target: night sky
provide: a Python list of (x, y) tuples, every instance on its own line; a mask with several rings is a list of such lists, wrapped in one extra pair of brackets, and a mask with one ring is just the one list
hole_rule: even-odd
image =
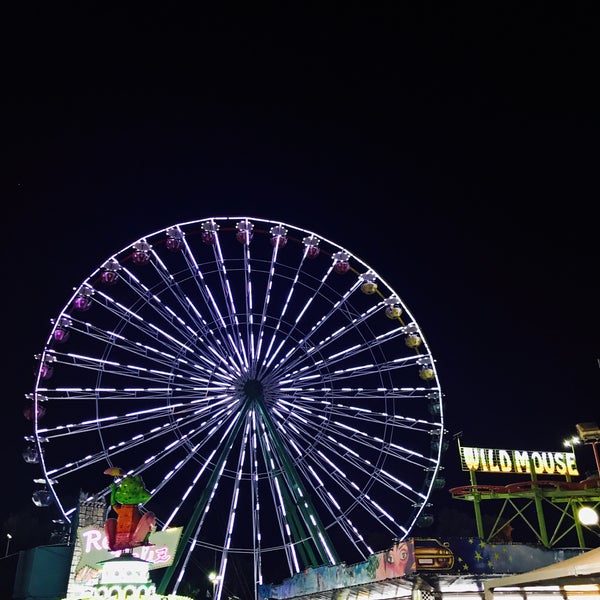
[[(315, 232), (351, 250), (390, 282), (414, 314), (434, 354), (445, 401), (448, 436), (460, 435), (464, 445), (516, 449), (560, 450), (577, 423), (599, 421), (600, 351), (598, 264), (598, 37), (593, 3), (504, 3), (382, 4), (351, 3), (326, 10), (306, 7), (195, 13), (174, 2), (159, 6), (89, 2), (66, 11), (54, 5), (22, 6), (4, 18), (2, 111), (4, 383), (2, 462), (15, 486), (1, 495), (0, 507), (5, 517), (29, 503), (33, 484), (21, 454), (29, 424), (21, 413), (33, 384), (33, 356), (42, 349), (53, 317), (67, 303), (73, 288), (109, 256), (144, 235), (176, 223), (222, 215), (246, 215), (281, 221)], [(445, 456), (447, 488), (467, 483), (454, 441)], [(581, 470), (595, 466), (590, 447), (577, 450)]]

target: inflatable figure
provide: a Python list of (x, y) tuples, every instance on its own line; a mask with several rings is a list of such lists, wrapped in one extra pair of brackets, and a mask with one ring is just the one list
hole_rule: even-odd
[(148, 538), (155, 526), (155, 515), (151, 512), (141, 513), (139, 505), (149, 500), (151, 495), (145, 488), (141, 476), (128, 476), (120, 468), (111, 468), (104, 471), (104, 473), (115, 477), (115, 481), (111, 484), (111, 495), (110, 502), (112, 510), (117, 514), (116, 518), (107, 518), (104, 526), (109, 548), (112, 551), (132, 549), (139, 546), (150, 545)]

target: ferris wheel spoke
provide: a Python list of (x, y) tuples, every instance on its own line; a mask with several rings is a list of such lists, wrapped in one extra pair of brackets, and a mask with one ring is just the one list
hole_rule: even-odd
[[(185, 250), (184, 255), (189, 269), (193, 274), (193, 280), (195, 284), (194, 290), (200, 294), (205, 311), (210, 317), (211, 325), (207, 323), (206, 317), (202, 314), (194, 302), (187, 295), (187, 300), (191, 308), (197, 315), (198, 320), (202, 323), (206, 338), (211, 338), (216, 347), (226, 348), (244, 364), (248, 361), (240, 355), (240, 350), (230, 336), (230, 324), (226, 322), (217, 302), (216, 296), (212, 291), (202, 271), (201, 265), (197, 260), (187, 240), (185, 240)], [(219, 271), (225, 263), (222, 254), (217, 232), (218, 228), (214, 222), (205, 222), (201, 225), (210, 229), (204, 230), (210, 234), (211, 245), (215, 245), (213, 254)], [(221, 288), (224, 285), (221, 279)]]
[[(289, 418), (284, 421), (293, 426), (309, 439), (314, 440), (317, 444), (325, 439), (324, 435), (320, 435), (327, 424), (327, 439), (331, 439), (332, 432), (336, 432), (340, 435), (358, 445), (375, 450), (382, 455), (390, 455), (397, 459), (410, 462), (425, 467), (431, 467), (435, 462), (432, 458), (392, 442), (386, 442), (379, 436), (375, 437), (371, 436), (365, 431), (364, 424), (368, 424), (372, 429), (373, 424), (380, 423), (385, 426), (390, 423), (393, 428), (395, 424), (387, 419), (381, 420), (375, 418), (366, 420), (363, 415), (359, 417), (359, 422), (353, 427), (350, 423), (357, 418), (353, 415), (344, 422), (337, 421), (329, 416), (323, 415), (321, 420), (308, 419), (300, 416), (287, 408)], [(424, 435), (431, 436), (431, 432), (434, 428), (434, 424), (422, 422), (420, 430)], [(321, 415), (315, 412), (317, 419)], [(281, 426), (285, 427), (283, 420)], [(410, 429), (415, 432), (415, 427)], [(347, 452), (353, 452), (349, 448)]]
[[(334, 520), (337, 526), (339, 526), (345, 537), (357, 550), (361, 557), (365, 558), (374, 553), (373, 549), (368, 544), (363, 534), (359, 530), (350, 518), (351, 510), (344, 510), (336, 498), (335, 494), (330, 488), (326, 486), (325, 480), (319, 477), (314, 467), (305, 463), (300, 463), (299, 468), (308, 481), (314, 481), (313, 487), (314, 493), (321, 501), (324, 507)], [(342, 486), (335, 486), (349, 497), (353, 498), (356, 505), (356, 490), (349, 486), (344, 489), (343, 484)], [(367, 507), (367, 512), (378, 521), (380, 521), (371, 509)]]
[[(325, 285), (325, 281), (329, 275), (333, 272), (333, 264), (331, 264), (317, 285), (313, 290), (311, 295), (302, 303), (298, 306), (297, 311), (291, 318), (293, 320), (293, 324), (289, 332), (281, 340), (275, 351), (271, 354), (268, 360), (264, 363), (263, 368), (267, 368), (271, 366), (274, 360), (283, 348), (285, 343), (299, 328), (299, 323), (312, 305), (316, 298), (322, 297), (327, 299), (327, 294), (322, 294), (321, 291)], [(293, 345), (284, 356), (275, 366), (273, 373), (277, 373), (277, 368), (281, 362), (287, 360), (294, 352), (298, 345)], [(305, 250), (302, 258), (303, 262), (307, 255)], [(301, 340), (299, 344), (305, 344), (306, 342)], [(300, 271), (295, 272), (297, 278)], [(288, 295), (288, 302), (291, 297), (291, 295)], [(313, 333), (315, 328), (312, 329), (310, 335)], [(269, 346), (272, 347), (274, 339)]]
[[(419, 366), (423, 367), (430, 364), (429, 359), (416, 356), (409, 356), (378, 363), (354, 364), (345, 368), (330, 370), (330, 367), (334, 367), (339, 363), (344, 366), (344, 360), (328, 359), (324, 358), (317, 364), (312, 365), (303, 370), (295, 371), (280, 381), (281, 386), (309, 384), (326, 377), (329, 383), (339, 383), (343, 384), (372, 375), (378, 376), (386, 372), (394, 372), (400, 369), (407, 369)], [(328, 371), (323, 372), (326, 366)]]
[[(158, 290), (154, 293), (146, 286), (128, 269), (123, 266), (121, 277), (121, 283), (128, 286), (133, 293), (128, 306), (124, 304), (116, 297), (97, 287), (93, 297), (96, 303), (103, 306), (106, 310), (121, 318), (124, 323), (131, 322), (137, 324), (139, 330), (155, 338), (156, 333), (152, 333), (152, 329), (160, 331), (166, 335), (166, 328), (172, 329), (187, 345), (193, 343), (197, 336), (198, 322), (191, 325), (177, 312), (165, 303), (157, 294)], [(185, 304), (181, 308), (185, 309), (184, 316), (193, 319), (194, 315)], [(162, 328), (154, 323), (155, 318), (162, 323)], [(169, 291), (173, 289), (173, 284), (164, 287)], [(115, 288), (115, 296), (117, 291), (121, 292), (119, 288)], [(178, 340), (180, 345), (184, 345), (183, 341)], [(173, 336), (168, 337), (174, 341)]]
[[(225, 348), (230, 352), (237, 354), (238, 350), (229, 335), (227, 335), (229, 327), (223, 317), (215, 296), (211, 291), (203, 273), (201, 266), (196, 257), (186, 238), (182, 235), (182, 244), (181, 253), (189, 275), (188, 279), (194, 283), (189, 290), (182, 290), (183, 283), (189, 282), (176, 280), (171, 272), (166, 273), (162, 276), (169, 282), (169, 288), (177, 298), (180, 306), (189, 314), (193, 323), (197, 327), (198, 341), (199, 345), (207, 343), (215, 347)], [(218, 244), (218, 239), (215, 234), (215, 244)], [(218, 262), (223, 262), (221, 257)], [(199, 298), (202, 302), (198, 302)]]
[[(330, 513), (335, 516), (336, 522), (344, 522), (346, 534), (350, 533), (350, 539), (360, 547), (364, 548), (352, 534), (357, 534), (359, 539), (363, 538), (362, 534), (353, 526), (352, 515), (363, 514), (361, 529), (365, 527), (364, 517), (368, 515), (373, 521), (394, 535), (408, 532), (405, 528), (394, 519), (392, 512), (387, 510), (368, 495), (367, 491), (350, 477), (339, 464), (324, 453), (319, 452), (320, 461), (312, 461), (310, 466), (302, 464), (299, 468), (305, 472), (306, 476), (316, 481), (315, 490)], [(397, 510), (399, 498), (397, 494), (393, 499)], [(404, 496), (412, 504), (416, 498), (416, 494), (411, 498)], [(373, 549), (366, 545), (370, 555)]]
[[(431, 458), (388, 441), (373, 437), (360, 429), (351, 427), (334, 421), (328, 424), (327, 434), (323, 434), (321, 424), (315, 424), (305, 419), (292, 419), (286, 424), (281, 423), (280, 427), (285, 433), (285, 440), (311, 439), (315, 440), (311, 450), (305, 453), (307, 457), (324, 448), (337, 455), (340, 460), (350, 463), (370, 478), (377, 478), (380, 473), (378, 472), (379, 464), (366, 459), (365, 455), (368, 451), (370, 456), (378, 455), (381, 463), (389, 457), (413, 464), (424, 469), (434, 467), (435, 461)], [(340, 435), (340, 440), (333, 437), (336, 432)]]
[[(250, 475), (250, 479), (252, 483), (250, 487), (250, 499), (252, 511), (251, 515), (252, 521), (252, 543), (253, 565), (253, 575), (254, 579), (259, 585), (263, 583), (262, 576), (262, 559), (261, 552), (262, 548), (260, 494), (258, 487), (254, 482), (259, 479), (257, 439), (260, 434), (257, 428), (256, 413), (253, 409), (250, 413), (251, 418), (249, 423), (251, 430), (251, 438), (249, 442), (250, 461), (248, 471)], [(277, 513), (278, 521), (279, 523), (279, 516)], [(274, 490), (271, 490), (272, 495)]]
[[(112, 331), (103, 330), (86, 323), (84, 327), (78, 327), (75, 322), (70, 327), (71, 331), (81, 334), (84, 337), (90, 338), (90, 342), (97, 342), (107, 345), (114, 345), (132, 356), (136, 356), (146, 360), (150, 359), (153, 363), (162, 365), (166, 367), (172, 368), (174, 363), (179, 363), (180, 368), (185, 368), (187, 361), (181, 355), (181, 350), (178, 351), (178, 356), (172, 352), (168, 352), (137, 340), (128, 339)], [(75, 362), (77, 355), (68, 353), (63, 354), (69, 357)], [(195, 364), (194, 368), (199, 368)]]
[[(227, 330), (221, 327), (214, 329), (209, 326), (198, 307), (181, 288), (171, 273), (167, 271), (164, 264), (160, 263), (164, 270), (160, 271), (161, 276), (170, 291), (178, 302), (178, 306), (188, 315), (193, 327), (190, 331), (196, 344), (202, 344), (209, 343), (220, 347), (224, 346), (233, 352), (238, 352), (237, 347), (230, 337), (226, 333)], [(197, 282), (202, 292), (202, 296), (204, 300), (204, 306), (201, 308), (208, 308), (209, 312), (214, 312), (215, 305), (213, 296), (202, 278)], [(195, 270), (194, 274), (196, 278), (200, 272)], [(244, 362), (240, 355), (240, 362)], [(180, 325), (184, 326), (183, 321)]]
[[(194, 437), (190, 437), (190, 441), (204, 433), (200, 440), (187, 449), (183, 459), (178, 462), (172, 469), (164, 471), (165, 475), (156, 487), (152, 489), (152, 494), (158, 496), (159, 492), (166, 491), (172, 479), (178, 475), (186, 464), (197, 457), (200, 451), (210, 443), (211, 439), (218, 437), (222, 439), (227, 436), (238, 420), (240, 415), (234, 415), (227, 420), (220, 419), (216, 426), (211, 422), (210, 426), (194, 431)], [(208, 450), (207, 458), (202, 460), (200, 469), (196, 473), (191, 482), (186, 488), (175, 508), (164, 523), (165, 527), (169, 526), (183, 505), (190, 496), (191, 492), (197, 487), (202, 476), (210, 466), (215, 457), (217, 450), (213, 448)], [(145, 461), (143, 471), (151, 467), (149, 461)], [(215, 419), (224, 416), (216, 414)], [(206, 513), (210, 507), (209, 502), (206, 508)], [(172, 446), (167, 450), (171, 450)]]
[[(128, 354), (135, 355), (148, 360), (151, 356), (153, 361), (166, 365), (170, 365), (172, 369), (174, 359), (178, 364), (179, 368), (187, 363), (181, 356), (183, 354), (192, 352), (190, 346), (153, 324), (143, 320), (130, 321), (135, 332), (140, 335), (140, 339), (128, 339), (117, 333), (110, 331), (102, 331), (98, 328), (94, 328), (92, 337), (101, 341), (106, 340), (106, 351), (114, 353), (117, 349)], [(202, 361), (212, 369), (219, 363), (225, 360), (213, 349), (210, 353), (205, 351), (195, 353), (197, 362)], [(91, 364), (98, 364), (104, 360), (103, 358), (88, 357), (72, 353), (64, 355), (70, 357), (73, 362), (80, 360), (87, 361)], [(130, 311), (120, 307), (116, 310), (109, 306), (108, 310), (123, 319), (129, 320)], [(144, 342), (150, 338), (162, 344), (162, 350), (153, 347)], [(86, 328), (85, 332), (81, 331), (85, 337), (89, 334), (90, 328)], [(200, 368), (196, 361), (193, 367)], [(171, 357), (171, 363), (167, 362)], [(205, 365), (204, 370), (208, 370)]]
[[(328, 321), (334, 314), (339, 314), (342, 303), (350, 296), (351, 292), (359, 286), (358, 280), (350, 289), (346, 291), (343, 297), (337, 302), (324, 314), (322, 318), (317, 321), (307, 334), (301, 338), (297, 344), (290, 349), (274, 367), (273, 373), (277, 373), (283, 366), (288, 370), (287, 361), (297, 353), (299, 349), (303, 349), (312, 346), (310, 342), (313, 337)], [(296, 319), (295, 323), (297, 325), (305, 310), (309, 306), (307, 304), (300, 315)], [(332, 333), (332, 336), (338, 335), (340, 330)], [(332, 266), (326, 275), (329, 275), (333, 268)], [(318, 347), (313, 345), (313, 348)]]
[(315, 540), (309, 532), (311, 525), (301, 504), (302, 498), (297, 498), (298, 490), (293, 480), (294, 475), (285, 465), (286, 457), (276, 450), (277, 443), (265, 422), (261, 420), (261, 435), (257, 438), (260, 442), (265, 465), (268, 465), (268, 479), (271, 493), (274, 498), (280, 536), (284, 544), (288, 566), (290, 573), (298, 572), (301, 562), (312, 561), (316, 560)]
[[(283, 336), (281, 334), (281, 327), (293, 299), (307, 254), (306, 251), (301, 255), (300, 261), (297, 267), (293, 267), (291, 282), (285, 291), (280, 311), (274, 315), (276, 323), (274, 328), (270, 335), (270, 340), (267, 345), (260, 373), (270, 366), (282, 348), (286, 340), (294, 331), (294, 327)], [(271, 289), (271, 284), (272, 280), (271, 273), (274, 272), (274, 265), (280, 245), (279, 241), (280, 237), (275, 239), (274, 246), (273, 259), (269, 282), (269, 289)], [(263, 310), (263, 316), (267, 314), (267, 305), (265, 301), (265, 306)], [(263, 330), (262, 326), (265, 321), (264, 317), (261, 323), (261, 340), (262, 338)], [(307, 302), (312, 302), (312, 299)]]
[[(63, 476), (71, 476), (74, 471), (80, 470), (100, 461), (108, 459), (113, 461), (136, 448), (144, 445), (153, 440), (160, 439), (172, 434), (177, 428), (177, 424), (163, 419), (162, 423), (153, 424), (151, 428), (145, 431), (136, 428), (136, 432), (133, 437), (116, 439), (111, 445), (103, 447), (100, 451), (52, 468), (47, 471), (55, 479), (59, 479)], [(128, 431), (132, 419), (111, 417), (77, 425), (66, 425), (66, 433), (63, 429), (47, 430), (39, 430), (44, 434), (47, 441), (51, 441), (57, 437), (80, 434), (85, 436), (94, 431), (102, 424), (107, 432), (109, 428)], [(157, 462), (162, 458), (172, 453), (179, 445), (192, 443), (193, 439), (206, 433), (206, 437), (210, 437), (210, 429), (216, 421), (223, 417), (228, 411), (223, 409), (213, 415), (209, 421), (199, 424), (198, 428), (179, 438), (176, 443), (172, 442), (152, 456), (146, 456), (140, 459), (144, 467), (139, 472), (146, 470), (152, 464)], [(161, 411), (154, 414), (153, 418), (165, 416), (165, 411)], [(171, 476), (165, 476), (159, 488), (163, 487), (166, 481)], [(196, 448), (202, 447), (202, 443), (197, 443)], [(145, 420), (150, 419), (146, 412)], [(198, 419), (194, 414), (194, 420)]]
[[(242, 338), (238, 316), (238, 310), (232, 292), (231, 286), (227, 272), (226, 262), (223, 258), (218, 234), (215, 238), (214, 250), (221, 286), (221, 291), (223, 295), (228, 315), (227, 324), (220, 312), (218, 313), (224, 332), (226, 332), (229, 345), (241, 364), (246, 368), (248, 367), (248, 358)], [(212, 294), (209, 293), (212, 299)]]
[[(204, 355), (196, 356), (196, 360), (190, 360), (181, 355), (190, 351), (184, 346), (175, 346), (167, 338), (166, 343), (170, 344), (167, 349), (150, 345), (140, 337), (129, 339), (111, 330), (105, 330), (84, 322), (70, 319), (70, 332), (79, 334), (93, 343), (99, 342), (113, 354), (118, 351), (129, 357), (135, 357), (139, 360), (148, 361), (155, 365), (159, 365), (172, 371), (175, 364), (177, 371), (182, 374), (187, 373), (192, 378), (195, 370), (201, 372), (210, 377), (215, 367), (214, 352), (211, 359)], [(53, 350), (47, 350), (57, 359), (64, 363), (101, 369), (104, 362), (103, 358)], [(152, 338), (156, 336), (156, 330), (151, 331)], [(141, 333), (148, 333), (149, 329), (142, 329)]]
[[(390, 427), (412, 431), (416, 430), (426, 433), (430, 433), (432, 429), (438, 430), (439, 422), (383, 412), (372, 409), (349, 404), (335, 403), (307, 396), (299, 396), (292, 399), (280, 398), (277, 403), (284, 410), (288, 412), (292, 418), (296, 416), (294, 412), (300, 411), (307, 415), (324, 420), (333, 420), (333, 417), (343, 418), (350, 422), (377, 424), (381, 425), (381, 429)], [(381, 396), (373, 394), (365, 396), (371, 405), (374, 401), (384, 400)]]
[[(263, 299), (262, 316), (260, 320), (257, 337), (258, 341), (256, 351), (256, 360), (259, 360), (262, 352), (266, 321), (270, 317), (269, 308), (274, 277), (277, 264), (277, 256), (280, 249), (279, 244), (275, 243), (273, 249), (265, 287), (265, 291)], [(264, 357), (262, 361), (262, 367), (267, 362), (274, 343), (279, 334), (284, 311), (281, 311), (279, 315), (275, 315), (272, 317), (275, 321), (275, 325), (272, 329), (270, 336), (270, 340), (264, 352)], [(250, 278), (250, 273), (247, 277)]]
[[(313, 358), (313, 373), (325, 361), (328, 366), (338, 363), (348, 362), (368, 350), (373, 357), (373, 351), (390, 343), (398, 337), (414, 331), (414, 327), (402, 326), (393, 329), (371, 339), (362, 337), (349, 343), (349, 345), (341, 349), (338, 347), (335, 353), (319, 360)], [(355, 319), (313, 345), (309, 345), (306, 351), (316, 358), (318, 352), (320, 356), (328, 346), (336, 344), (343, 340), (345, 335), (354, 334), (358, 325), (367, 321), (367, 317), (374, 314), (381, 316), (380, 309), (376, 314), (373, 310), (370, 314), (364, 313), (359, 318)], [(310, 367), (305, 367), (307, 356), (301, 355), (285, 365), (286, 373), (294, 373), (300, 370), (311, 372)], [(406, 356), (397, 358), (389, 362), (390, 366), (413, 361), (427, 361), (418, 351)], [(302, 343), (308, 343), (308, 339), (304, 339)], [(377, 370), (384, 370), (378, 366)], [(291, 358), (291, 354), (285, 358)]]

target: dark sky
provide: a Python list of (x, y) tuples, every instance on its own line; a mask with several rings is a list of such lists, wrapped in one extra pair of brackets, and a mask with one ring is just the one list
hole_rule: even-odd
[[(146, 234), (175, 223), (213, 216), (244, 214), (286, 222), (319, 234), (350, 249), (389, 281), (414, 313), (437, 360), (450, 436), (462, 432), (463, 444), (501, 448), (559, 450), (578, 422), (599, 421), (600, 355), (598, 284), (598, 21), (592, 3), (484, 3), (377, 3), (353, 3), (331, 7), (193, 13), (178, 3), (147, 5), (89, 2), (66, 11), (53, 4), (20, 6), (4, 18), (2, 117), (4, 224), (3, 245), (4, 397), (2, 461), (16, 483), (14, 492), (0, 503), (5, 514), (29, 499), (32, 488), (21, 454), (28, 423), (23, 417), (24, 395), (33, 389), (33, 356), (42, 349), (53, 316), (65, 305), (74, 287), (111, 254)], [(466, 483), (454, 444), (445, 455), (448, 487)], [(582, 449), (581, 461), (594, 466), (590, 448)]]

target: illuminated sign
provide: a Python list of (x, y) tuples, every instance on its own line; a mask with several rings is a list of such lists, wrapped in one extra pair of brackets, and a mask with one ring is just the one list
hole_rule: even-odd
[[(150, 563), (150, 569), (167, 567), (172, 564), (182, 531), (182, 526), (159, 531), (152, 532), (149, 537), (149, 545), (133, 548), (133, 555)], [(80, 545), (82, 549), (81, 557), (76, 568), (76, 573), (91, 570), (99, 570), (101, 563), (121, 555), (121, 551), (111, 552), (108, 548), (108, 542), (104, 530), (91, 526), (79, 528), (78, 533)]]
[(574, 452), (550, 452), (490, 449), (460, 446), (462, 469), (466, 471), (475, 471), (506, 474), (529, 474), (533, 472), (538, 475), (550, 475), (575, 476), (579, 475)]

